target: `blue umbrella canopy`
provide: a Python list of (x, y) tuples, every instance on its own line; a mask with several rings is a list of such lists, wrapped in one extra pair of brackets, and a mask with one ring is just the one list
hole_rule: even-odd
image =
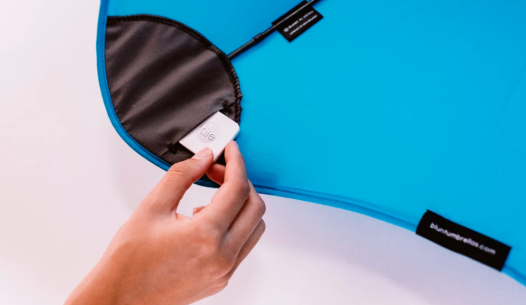
[[(413, 231), (439, 244), (502, 271), (526, 285), (526, 228), (522, 225), (526, 215), (526, 26), (526, 2), (522, 1), (362, 1), (325, 0), (309, 4), (320, 18), (308, 25), (291, 42), (282, 24), (254, 43), (254, 38), (285, 18), (293, 31), (304, 23), (292, 24), (308, 14), (293, 14), (306, 3), (298, 0), (252, 1), (232, 1), (102, 0), (98, 37), (98, 64), (101, 87), (108, 113), (117, 131), (134, 150), (163, 169), (190, 156), (177, 142), (212, 113), (221, 111), (242, 125), (238, 143), (245, 156), (250, 178), (260, 192), (333, 206), (362, 213)], [(205, 179), (199, 184), (213, 186)], [(250, 46), (234, 53), (248, 42)]]

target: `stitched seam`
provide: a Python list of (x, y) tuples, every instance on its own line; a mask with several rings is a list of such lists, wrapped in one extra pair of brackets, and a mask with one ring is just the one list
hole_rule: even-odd
[(202, 43), (204, 44), (207, 49), (215, 53), (221, 61), (225, 69), (234, 88), (235, 96), (235, 121), (239, 124), (242, 110), (241, 103), (242, 95), (238, 76), (232, 64), (227, 55), (200, 33), (184, 24), (174, 20), (162, 17), (151, 15), (132, 15), (134, 16), (108, 17), (107, 22), (108, 25), (124, 22), (142, 21), (155, 22), (175, 27), (183, 31)]

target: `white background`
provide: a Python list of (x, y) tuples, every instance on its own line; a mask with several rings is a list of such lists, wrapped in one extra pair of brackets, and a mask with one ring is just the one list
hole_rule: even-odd
[[(98, 0), (41, 0), (0, 1), (0, 304), (61, 304), (75, 286), (96, 262), (116, 231), (132, 212), (142, 198), (164, 173), (134, 153), (117, 135), (107, 118), (97, 83), (95, 48)], [(266, 218), (267, 231), (261, 242), (234, 277), (225, 292), (199, 303), (203, 305), (288, 304), (463, 304), (526, 304), (526, 288), (506, 276), (463, 257), (451, 253), (402, 229), (350, 212), (303, 202), (265, 196), (268, 207)], [(195, 186), (190, 190), (181, 206), (181, 212), (188, 213), (193, 207), (207, 203), (215, 191)]]

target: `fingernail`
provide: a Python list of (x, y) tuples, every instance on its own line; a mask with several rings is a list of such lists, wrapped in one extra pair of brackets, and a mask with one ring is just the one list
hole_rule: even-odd
[(238, 149), (239, 149), (239, 147), (236, 141), (232, 141), (228, 144), (234, 146)]
[(200, 160), (205, 159), (206, 159), (211, 155), (212, 151), (209, 147), (205, 147), (207, 148), (204, 148), (196, 154), (194, 155), (192, 159)]

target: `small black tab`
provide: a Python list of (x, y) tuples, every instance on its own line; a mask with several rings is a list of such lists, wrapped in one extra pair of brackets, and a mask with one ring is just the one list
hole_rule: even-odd
[(271, 24), (275, 25), (290, 16), (290, 17), (278, 30), (290, 43), (318, 22), (323, 19), (323, 16), (318, 12), (310, 5), (301, 10), (295, 14), (293, 13), (296, 11), (306, 4), (307, 4), (307, 1), (302, 1), (302, 2), (283, 16)]
[(446, 248), (453, 251), (471, 258), (495, 269), (501, 271), (512, 248), (502, 243), (472, 230), (450, 221), (430, 211), (426, 211), (415, 233)]
[(177, 154), (178, 151), (177, 146), (176, 144), (168, 144), (167, 147), (168, 148), (170, 153), (175, 154)]

